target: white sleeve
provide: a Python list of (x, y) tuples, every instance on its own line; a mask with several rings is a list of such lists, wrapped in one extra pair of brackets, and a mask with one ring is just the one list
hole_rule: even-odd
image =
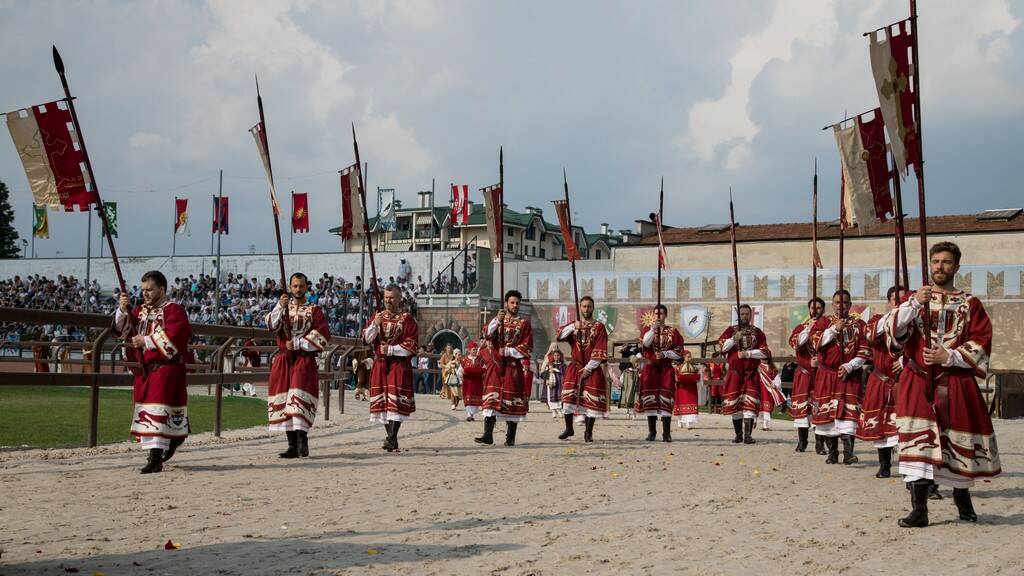
[(129, 314), (121, 311), (119, 306), (116, 311), (114, 323), (118, 331), (123, 331), (125, 327), (125, 322), (127, 321)]
[(847, 373), (851, 373), (859, 369), (866, 363), (867, 359), (860, 357), (856, 357), (851, 360), (842, 366), (846, 369)]
[(836, 331), (834, 327), (830, 326), (823, 333), (821, 340), (819, 341), (818, 348), (820, 349), (833, 340), (836, 336)]
[(559, 339), (564, 339), (575, 332), (575, 323), (570, 323), (562, 328), (558, 336)]
[(752, 359), (765, 359), (766, 355), (764, 354), (763, 350), (759, 349), (752, 349), (750, 350), (744, 351), (748, 354), (747, 358)]
[(312, 352), (320, 352), (320, 349), (313, 345), (310, 341), (303, 337), (293, 337), (293, 349), (300, 350)]
[(801, 346), (805, 345), (808, 341), (810, 337), (810, 333), (811, 325), (809, 324), (800, 334), (798, 337), (798, 345)]
[(668, 359), (676, 360), (680, 360), (681, 356), (676, 352), (672, 350), (666, 350), (662, 352), (662, 357)]
[(363, 334), (364, 341), (368, 344), (372, 343), (377, 338), (379, 331), (378, 327), (372, 322), (364, 329)]
[(144, 339), (145, 344), (145, 348), (148, 350), (155, 350), (157, 347), (155, 343), (151, 337), (149, 336), (145, 336)]
[(730, 350), (734, 345), (735, 343), (731, 337), (726, 340), (726, 341), (722, 348), (721, 352), (725, 353), (726, 352)]
[(389, 345), (387, 349), (387, 355), (391, 356), (404, 357), (412, 356), (413, 353), (401, 346), (395, 345)]
[(597, 360), (592, 359), (585, 365), (584, 369), (591, 371), (591, 372), (595, 370), (599, 367), (601, 363)]
[(283, 309), (278, 302), (269, 314), (267, 314), (266, 319), (267, 329), (273, 331), (277, 330), (280, 324), (283, 313)]
[(461, 381), (464, 377), (464, 369), (461, 364), (456, 368), (456, 374)]
[(524, 358), (523, 354), (516, 348), (512, 347), (504, 347), (503, 350), (503, 356), (509, 357), (513, 357), (519, 359)]
[(498, 322), (497, 317), (493, 317), (487, 326), (487, 335), (488, 337), (492, 336), (497, 331), (498, 327)]
[(911, 323), (917, 316), (919, 311), (923, 306), (915, 297), (911, 297), (896, 309), (895, 336), (900, 337), (904, 336), (907, 332), (908, 328)]
[(949, 353), (949, 359), (941, 366), (948, 367), (954, 367), (966, 369), (971, 369), (971, 366), (965, 362), (959, 350), (952, 350), (946, 349)]
[(648, 348), (652, 346), (654, 339), (654, 333), (655, 329), (653, 327), (645, 333), (641, 341), (642, 347)]

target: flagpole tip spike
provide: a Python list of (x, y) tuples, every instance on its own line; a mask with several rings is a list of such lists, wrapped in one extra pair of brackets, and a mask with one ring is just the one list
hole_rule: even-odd
[(65, 72), (64, 65), (62, 59), (56, 46), (52, 44), (52, 54), (56, 70), (62, 76)]

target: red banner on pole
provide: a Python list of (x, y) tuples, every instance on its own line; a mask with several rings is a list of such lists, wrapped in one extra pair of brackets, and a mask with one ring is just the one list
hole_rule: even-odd
[(453, 184), (451, 187), (452, 194), (450, 223), (452, 227), (459, 225), (468, 225), (469, 221), (469, 205), (468, 203), (469, 185), (459, 185)]
[(229, 198), (225, 197), (219, 198), (214, 196), (213, 201), (214, 213), (212, 230), (214, 234), (218, 232), (225, 234), (229, 234)]
[(308, 193), (292, 193), (292, 199), (293, 211), (291, 220), (292, 224), (292, 231), (295, 233), (309, 233)]
[(184, 198), (175, 198), (175, 213), (174, 234), (182, 234), (186, 232), (187, 226), (187, 207), (188, 199)]
[(340, 173), (341, 203), (342, 213), (342, 225), (341, 238), (347, 240), (364, 234), (364, 218), (363, 207), (359, 192), (359, 167), (357, 163), (344, 169)]
[(555, 207), (556, 213), (559, 223), (562, 237), (566, 252), (567, 259), (571, 262), (582, 258), (574, 241), (572, 231), (569, 223), (568, 204), (565, 200), (553, 201)]

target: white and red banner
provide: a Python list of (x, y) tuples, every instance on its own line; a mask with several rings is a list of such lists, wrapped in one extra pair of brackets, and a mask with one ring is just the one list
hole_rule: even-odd
[(183, 234), (187, 232), (188, 218), (188, 212), (187, 210), (188, 198), (179, 198), (175, 197), (175, 213), (174, 234)]
[(503, 260), (503, 243), (504, 239), (503, 222), (503, 196), (501, 184), (497, 184), (480, 190), (483, 194), (485, 203), (485, 212), (488, 236), (493, 262), (499, 262)]
[(870, 112), (856, 116), (849, 127), (843, 129), (840, 123), (832, 126), (840, 155), (845, 190), (844, 203), (847, 224), (857, 221), (861, 234), (885, 221), (890, 216), (895, 214), (889, 184), (891, 174), (888, 163), (884, 124), (880, 110), (876, 109)]
[(469, 221), (469, 203), (468, 199), (469, 189), (469, 185), (461, 185), (451, 184), (452, 197), (451, 202), (451, 211), (450, 224), (452, 228), (458, 225), (468, 225)]
[(914, 113), (914, 95), (912, 91), (912, 77), (916, 69), (916, 63), (911, 62), (911, 49), (913, 42), (910, 19), (887, 26), (884, 30), (884, 39), (878, 40), (878, 32), (868, 34), (870, 58), (882, 115), (889, 135), (890, 147), (897, 167), (902, 175), (906, 176), (909, 164), (918, 166), (918, 144)]
[(659, 250), (658, 255), (658, 265), (660, 269), (668, 269), (667, 254), (663, 240), (661, 216), (660, 214), (655, 214), (655, 221), (657, 229)]
[(15, 147), (21, 159), (36, 205), (54, 208), (61, 206), (67, 211), (72, 211), (76, 205), (81, 210), (88, 210), (91, 204), (98, 201), (89, 176), (84, 166), (84, 156), (77, 134), (73, 131), (71, 114), (65, 102), (61, 100), (7, 113), (6, 117), (9, 130)]
[(582, 258), (574, 241), (572, 232), (569, 220), (570, 220), (568, 212), (569, 207), (568, 202), (562, 200), (552, 202), (554, 203), (563, 241), (565, 247), (567, 259), (571, 262)]
[(359, 189), (359, 167), (357, 163), (340, 171), (341, 203), (342, 224), (341, 237), (345, 240), (364, 235), (365, 226), (363, 205)]
[(258, 123), (249, 130), (254, 138), (264, 167), (272, 202), (272, 207), (275, 215), (280, 215), (280, 208), (276, 194), (276, 189), (274, 184), (269, 154), (268, 144), (265, 131), (262, 123)]

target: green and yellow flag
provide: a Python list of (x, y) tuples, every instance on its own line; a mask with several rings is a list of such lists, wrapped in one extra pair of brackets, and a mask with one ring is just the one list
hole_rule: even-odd
[(46, 206), (41, 206), (33, 204), (34, 221), (33, 222), (33, 236), (41, 238), (49, 238), (48, 219), (48, 214)]
[(118, 237), (118, 233), (117, 231), (118, 227), (117, 206), (117, 202), (104, 202), (106, 216), (107, 216), (109, 234), (113, 237)]

